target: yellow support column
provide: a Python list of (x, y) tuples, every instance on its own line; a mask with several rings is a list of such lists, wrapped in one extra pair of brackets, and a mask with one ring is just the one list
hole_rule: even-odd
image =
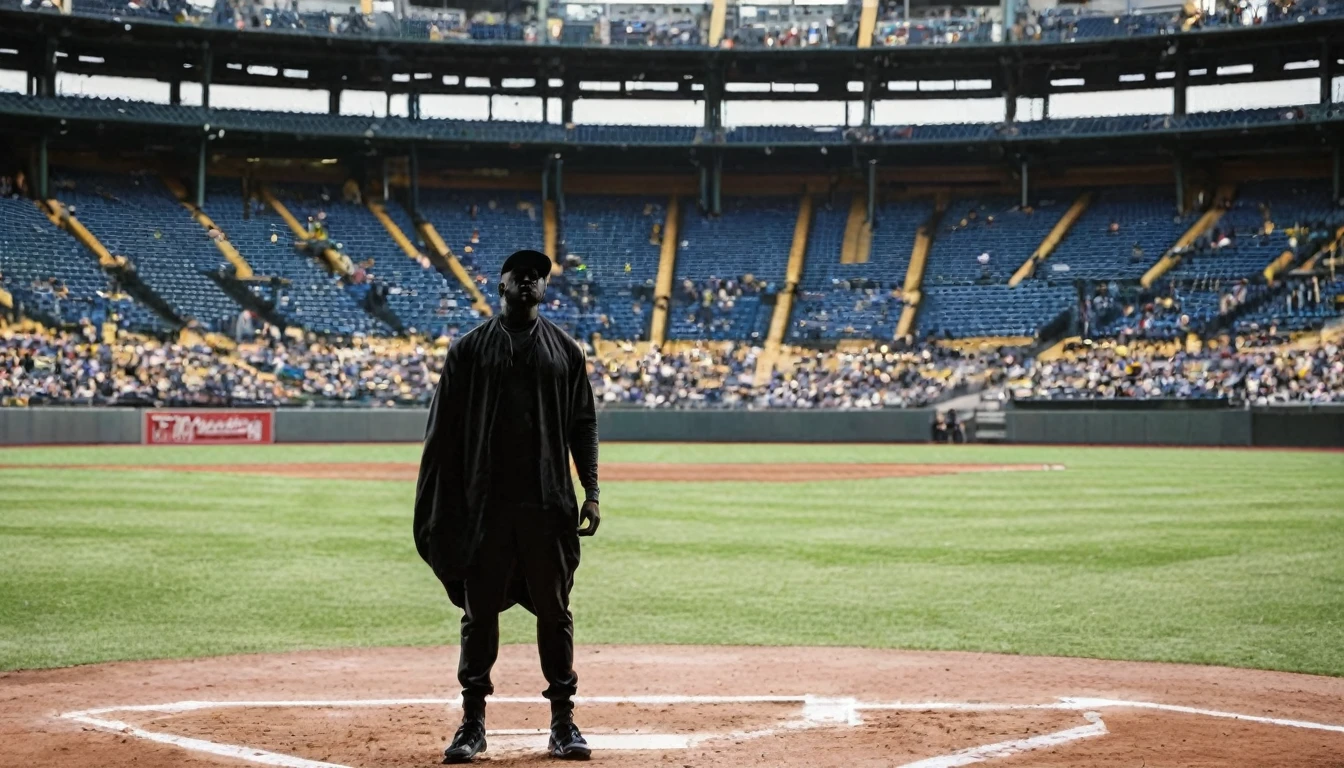
[(936, 228), (949, 202), (950, 196), (946, 193), (939, 193), (935, 205), (935, 211), (929, 220), (917, 232), (903, 287), (905, 305), (898, 323), (896, 335), (901, 338), (910, 334), (913, 330), (922, 296), (921, 289), (924, 270)]
[(492, 315), (492, 309), (470, 275), (459, 261), (431, 223), (427, 221), (423, 221), (418, 224), (421, 235), (430, 248), (441, 258), (445, 260), (450, 270), (473, 301), (473, 308), (487, 318)]
[(871, 223), (866, 220), (866, 200), (856, 194), (852, 199), (842, 243), (840, 264), (867, 263), (871, 248)]
[(277, 199), (273, 196), (268, 187), (263, 186), (260, 190), (260, 197), (286, 224), (297, 239), (306, 241), (309, 237), (307, 230), (287, 208)]
[(1263, 269), (1263, 274), (1268, 284), (1273, 285), (1274, 281), (1278, 274), (1287, 269), (1292, 265), (1295, 256), (1291, 250), (1285, 250), (1268, 265)]
[(679, 228), (679, 206), (678, 197), (673, 193), (668, 203), (663, 224), (659, 266), (655, 284), (653, 314), (651, 318), (650, 341), (660, 346), (665, 343), (675, 271)]
[(709, 43), (710, 47), (718, 47), (722, 40), (725, 30), (726, 16), (726, 0), (714, 0), (712, 5), (709, 29)]
[(0, 307), (13, 310), (14, 304), (12, 296), (7, 290), (0, 286)]
[[(164, 176), (163, 180), (165, 184), (178, 200), (191, 214), (194, 220), (207, 231), (214, 230), (222, 231), (203, 211), (190, 202), (186, 189), (175, 179)], [(254, 272), (250, 265), (236, 248), (226, 238), (212, 239), (217, 248), (226, 259), (234, 266), (237, 278), (246, 279), (253, 277)]]
[(856, 44), (858, 48), (871, 48), (874, 35), (878, 8), (878, 0), (862, 0), (860, 20)]
[(1034, 273), (1035, 268), (1049, 256), (1071, 229), (1093, 200), (1093, 193), (1089, 191), (1081, 194), (1064, 214), (1031, 255), (1010, 278), (1009, 285), (1016, 286)]
[(124, 264), (124, 259), (112, 255), (100, 241), (72, 215), (68, 211), (58, 199), (47, 200), (47, 206), (43, 211), (56, 226), (67, 231), (96, 256), (101, 267), (106, 269), (120, 266)]
[(794, 293), (802, 278), (813, 209), (813, 203), (810, 194), (805, 193), (801, 200), (787, 266), (784, 289), (778, 294), (767, 337), (766, 348), (767, 356), (777, 355), (781, 344), (786, 334), (791, 313)]
[(407, 257), (417, 261), (422, 255), (420, 252), (396, 223), (390, 217), (381, 203), (370, 200), (365, 204)]
[(1144, 274), (1140, 281), (1144, 288), (1150, 287), (1157, 280), (1181, 261), (1181, 255), (1176, 251), (1186, 249), (1199, 237), (1210, 230), (1221, 218), (1224, 212), (1224, 203), (1232, 198), (1235, 193), (1235, 185), (1228, 184), (1219, 187), (1211, 206), (1178, 240), (1157, 263)]
[(553, 261), (552, 275), (561, 271), (561, 266), (557, 259), (559, 231), (557, 204), (553, 201), (545, 201), (543, 205), (543, 225), (544, 251)]

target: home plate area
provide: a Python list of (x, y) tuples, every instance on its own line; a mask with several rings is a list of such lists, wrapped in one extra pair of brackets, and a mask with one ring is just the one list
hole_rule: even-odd
[[(1102, 711), (1143, 711), (1342, 734), (1343, 726), (1136, 701), (1067, 697), (1039, 704), (970, 702), (868, 702), (846, 697), (790, 696), (607, 696), (576, 699), (592, 726), (587, 737), (598, 759), (609, 758), (626, 765), (657, 752), (663, 763), (670, 753), (711, 756), (708, 764), (774, 764), (899, 765), (908, 768), (950, 768), (1045, 751), (1056, 754), (1071, 743), (1109, 735)], [(449, 738), (444, 725), (455, 722), (459, 699), (371, 699), (339, 701), (192, 701), (68, 712), (62, 719), (216, 757), (285, 768), (344, 768), (419, 765)], [(506, 726), (489, 731), (490, 748), (481, 762), (525, 763), (545, 753), (544, 698), (500, 697), (491, 701), (491, 721)], [(821, 749), (825, 759), (796, 759)]]
[[(1188, 665), (879, 649), (580, 645), (576, 650), (580, 684), (576, 718), (594, 748), (593, 762), (625, 768), (764, 768), (778, 766), (827, 768), (997, 766), (1339, 766), (1344, 749), (1344, 678)], [(0, 765), (96, 765), (100, 768), (202, 768), (261, 765), (283, 768), (400, 768), (437, 765), (462, 716), (455, 690), (455, 647), (357, 649), (110, 664), (10, 673), (0, 678), (0, 742), (7, 746)], [(535, 692), (543, 686), (533, 646), (504, 646), (495, 672), (499, 692), (488, 704), (489, 748), (479, 759), (490, 766), (550, 764), (544, 748), (550, 708)]]

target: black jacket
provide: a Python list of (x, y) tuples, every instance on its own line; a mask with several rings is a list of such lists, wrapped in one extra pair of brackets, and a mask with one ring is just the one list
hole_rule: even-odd
[[(508, 417), (500, 405), (500, 377), (504, 375), (514, 349), (498, 315), (482, 324), (451, 345), (431, 405), (415, 500), (414, 533), (417, 551), (443, 583), (454, 605), (463, 606), (462, 582), (483, 539), (491, 481), (490, 437), (494, 418)], [(539, 317), (536, 329), (538, 427), (540, 484), (547, 511), (570, 519), (563, 542), (570, 579), (579, 562), (578, 511), (570, 470), (571, 453), (587, 498), (597, 500), (598, 438), (594, 397), (581, 347), (547, 318)], [(524, 585), (519, 577), (509, 592), (513, 600), (531, 609)]]

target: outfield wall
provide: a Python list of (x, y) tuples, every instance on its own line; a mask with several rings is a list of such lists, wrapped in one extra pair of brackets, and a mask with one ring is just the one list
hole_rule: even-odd
[[(1008, 442), (1042, 444), (1344, 447), (1344, 406), (1319, 406), (1246, 409), (1160, 410), (1007, 410), (1004, 415)], [(927, 442), (933, 410), (845, 411), (682, 411), (622, 409), (599, 412), (599, 427), (603, 440), (670, 442)], [(51, 444), (137, 444), (148, 441), (147, 415), (165, 412), (126, 408), (45, 407), (41, 408), (0, 408), (0, 445)], [(282, 443), (311, 442), (416, 442), (422, 439), (428, 411), (421, 409), (349, 409), (275, 409), (266, 439)], [(177, 411), (178, 414), (228, 416), (239, 411)], [(208, 435), (196, 442), (224, 442)]]

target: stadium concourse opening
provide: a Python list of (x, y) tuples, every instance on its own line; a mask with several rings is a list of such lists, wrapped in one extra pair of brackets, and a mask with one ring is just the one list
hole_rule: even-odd
[[(1009, 766), (1250, 765), (1333, 765), (1344, 748), (1344, 730), (1338, 706), (1344, 682), (1337, 678), (1192, 666), (985, 654), (785, 648), (592, 646), (579, 648), (577, 663), (584, 672), (585, 695), (577, 701), (599, 762), (624, 766), (898, 766), (941, 768), (978, 763)], [(0, 731), (14, 765), (94, 764), (108, 768), (151, 768), (257, 764), (293, 768), (378, 768), (428, 764), (451, 733), (458, 706), (449, 682), (411, 671), (448, 667), (452, 648), (354, 650), (103, 665), (8, 674), (9, 700)], [(547, 715), (544, 700), (527, 693), (535, 662), (530, 646), (507, 646), (497, 668), (505, 683), (492, 707), (490, 743), (483, 765), (530, 765), (539, 760)]]

